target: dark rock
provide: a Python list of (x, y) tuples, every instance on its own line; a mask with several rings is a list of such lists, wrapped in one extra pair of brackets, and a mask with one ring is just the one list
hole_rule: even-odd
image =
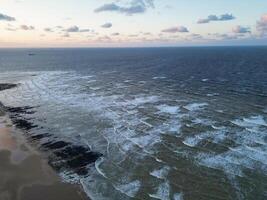
[(22, 114), (33, 114), (36, 112), (31, 110), (35, 107), (24, 106), (26, 107), (5, 107), (5, 109), (9, 112), (17, 115)]
[(39, 126), (33, 124), (30, 120), (25, 118), (23, 115), (34, 114), (34, 111), (32, 111), (33, 107), (29, 107), (27, 106), (25, 107), (4, 107), (5, 111), (9, 113), (10, 117), (10, 118), (15, 126), (20, 129), (27, 131), (32, 130), (30, 129), (35, 128)]
[(65, 148), (60, 151), (56, 151), (55, 154), (56, 155), (59, 157), (61, 157), (63, 159), (69, 159), (75, 156), (81, 155), (80, 154), (91, 150), (89, 149), (84, 148), (86, 147), (80, 146), (72, 145), (74, 146), (69, 146)]
[(76, 157), (74, 157), (67, 161), (68, 166), (73, 169), (75, 169), (87, 166), (87, 165), (95, 162), (101, 155), (101, 154), (94, 152), (84, 152), (80, 154)]
[(18, 118), (11, 116), (11, 119), (14, 125), (19, 129), (21, 129), (27, 131), (32, 130), (30, 129), (35, 128), (39, 126), (35, 125), (31, 122), (23, 118)]
[(50, 163), (52, 167), (53, 167), (58, 171), (66, 169), (72, 171), (77, 174), (80, 175), (87, 175), (88, 173), (87, 166), (93, 163), (103, 155), (101, 154), (96, 152), (92, 152), (90, 149), (83, 146), (74, 145), (70, 145), (62, 149), (58, 150), (54, 152), (53, 151), (54, 159), (51, 157)]
[[(33, 107), (25, 106), (27, 107), (4, 107), (6, 111), (10, 114), (10, 117), (14, 125), (18, 128), (26, 131), (28, 139), (37, 143), (41, 144), (40, 150), (48, 153), (49, 159), (49, 163), (54, 169), (58, 171), (62, 171), (66, 170), (79, 175), (84, 176), (88, 174), (88, 166), (94, 163), (98, 158), (102, 156), (102, 154), (95, 152), (91, 151), (91, 149), (85, 146), (77, 145), (73, 145), (72, 143), (68, 142), (58, 139), (53, 138), (49, 138), (51, 135), (47, 133), (41, 134), (32, 135), (31, 131), (29, 130), (39, 127), (33, 123), (30, 119), (25, 116), (29, 115), (34, 114)], [(44, 143), (42, 143), (44, 138), (49, 139)]]
[(69, 143), (62, 141), (58, 141), (54, 142), (48, 142), (42, 145), (44, 148), (53, 150), (63, 148), (69, 145), (71, 143)]
[(10, 89), (17, 87), (17, 84), (5, 84), (1, 83), (0, 86), (0, 91)]
[(46, 138), (50, 136), (51, 136), (51, 134), (45, 133), (43, 134), (31, 135), (30, 138), (32, 141), (38, 141), (44, 138)]

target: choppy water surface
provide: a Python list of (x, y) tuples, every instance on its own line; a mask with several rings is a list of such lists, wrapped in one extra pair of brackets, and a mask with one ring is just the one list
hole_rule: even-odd
[[(66, 181), (81, 183), (88, 195), (93, 199), (160, 199), (164, 200), (197, 199), (267, 199), (267, 47), (243, 47), (241, 48), (194, 48), (150, 49), (76, 49), (68, 50), (61, 49), (53, 50), (0, 50), (0, 78), (1, 82), (19, 83), (19, 87), (0, 92), (0, 101), (11, 109), (21, 107), (28, 108), (28, 112), (20, 112), (20, 116), (33, 126), (26, 128), (27, 136), (35, 136), (33, 143), (46, 152), (51, 151), (60, 156), (56, 159), (51, 158), (51, 163)], [(66, 149), (69, 144), (89, 149), (77, 160), (75, 152), (84, 149), (77, 148), (66, 156)], [(64, 165), (64, 160), (69, 160), (71, 155), (76, 159), (68, 166)], [(28, 56), (28, 52), (35, 52), (36, 56)], [(80, 171), (81, 162), (87, 166)], [(64, 141), (67, 145), (55, 142)]]

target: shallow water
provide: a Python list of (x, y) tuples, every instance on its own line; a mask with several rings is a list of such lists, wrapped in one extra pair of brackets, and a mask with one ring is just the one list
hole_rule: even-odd
[[(13, 119), (21, 118), (31, 125), (26, 131), (29, 138), (36, 136), (33, 143), (47, 152), (52, 151), (51, 163), (65, 180), (71, 182), (80, 182), (91, 199), (222, 199), (267, 199), (267, 61), (267, 47), (243, 47), (241, 48), (191, 48), (135, 49), (71, 49), (35, 50), (36, 56), (28, 56), (28, 49), (12, 50), (1, 50), (0, 77), (1, 82), (19, 83), (18, 87), (0, 93), (0, 100), (7, 107), (31, 107), (26, 111), (17, 115), (13, 113)], [(87, 161), (79, 157), (66, 165), (64, 159), (71, 159), (64, 154), (64, 149), (73, 146), (67, 152), (75, 157), (78, 148), (83, 158), (90, 157)]]

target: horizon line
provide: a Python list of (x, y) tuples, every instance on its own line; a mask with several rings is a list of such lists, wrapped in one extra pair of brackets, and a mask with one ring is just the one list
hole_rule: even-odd
[(19, 47), (0, 47), (0, 49), (131, 49), (150, 48), (194, 48), (221, 47), (267, 47), (267, 44), (250, 44), (248, 45), (193, 45), (175, 46), (121, 46), (123, 47), (117, 46), (96, 46), (88, 47), (80, 46), (75, 47), (69, 46), (64, 47), (60, 46), (55, 46), (47, 47), (41, 46), (23, 47), (17, 46)]

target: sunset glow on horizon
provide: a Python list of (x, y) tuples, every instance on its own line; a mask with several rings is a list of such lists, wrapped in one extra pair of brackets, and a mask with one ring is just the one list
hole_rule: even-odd
[(226, 0), (211, 1), (209, 0), (170, 0), (168, 1), (156, 0), (52, 0), (42, 1), (38, 0), (0, 0), (1, 7), (0, 14), (0, 47), (137, 47), (170, 46), (194, 46), (227, 45), (267, 45), (267, 3), (261, 0), (250, 1), (238, 0), (234, 1)]

